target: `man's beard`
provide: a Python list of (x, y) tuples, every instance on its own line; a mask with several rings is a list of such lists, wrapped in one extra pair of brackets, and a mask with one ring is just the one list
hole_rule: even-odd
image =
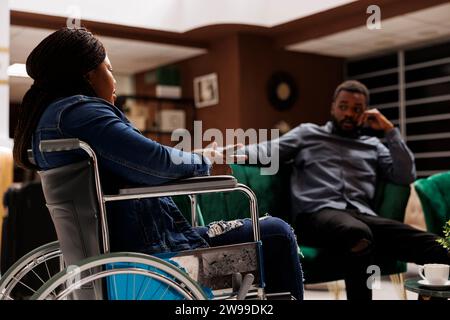
[[(340, 136), (348, 138), (356, 138), (360, 135), (359, 128), (356, 123), (352, 120), (350, 119), (346, 119), (339, 121), (333, 116), (331, 116), (332, 121), (333, 125), (333, 133), (334, 133)], [(342, 129), (342, 125), (344, 121), (345, 122), (348, 121), (352, 123), (354, 128), (350, 130), (346, 130)]]

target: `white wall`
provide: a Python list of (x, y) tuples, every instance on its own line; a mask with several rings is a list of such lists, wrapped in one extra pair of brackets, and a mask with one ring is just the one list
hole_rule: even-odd
[(135, 95), (135, 88), (134, 77), (130, 75), (113, 74), (117, 82), (116, 89), (116, 93), (119, 95)]
[(9, 64), (9, 30), (10, 26), (9, 5), (9, 0), (2, 0), (0, 3), (0, 147), (12, 147), (12, 142), (9, 138), (9, 87), (7, 71)]

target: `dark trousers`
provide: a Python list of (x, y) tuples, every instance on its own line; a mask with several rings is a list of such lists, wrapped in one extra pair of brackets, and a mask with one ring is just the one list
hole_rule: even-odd
[[(375, 264), (379, 257), (384, 258), (395, 259), (406, 262), (413, 262), (418, 264), (433, 263), (441, 263), (450, 264), (449, 252), (436, 242), (437, 235), (419, 230), (403, 223), (378, 216), (372, 216), (360, 213), (354, 209), (339, 210), (326, 208), (317, 212), (299, 214), (296, 220), (296, 232), (300, 243), (305, 245), (329, 249), (336, 254), (337, 259), (336, 263), (343, 267), (348, 300), (360, 299), (367, 300), (372, 298), (372, 293), (366, 281), (371, 274), (367, 272), (368, 266)], [(364, 239), (366, 244), (363, 249), (355, 251), (355, 246)]]

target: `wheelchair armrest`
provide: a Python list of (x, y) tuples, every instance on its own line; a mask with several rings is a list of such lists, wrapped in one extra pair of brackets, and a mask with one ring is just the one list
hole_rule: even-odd
[(49, 152), (64, 151), (75, 150), (80, 148), (80, 140), (75, 138), (76, 139), (62, 139), (46, 140), (42, 140), (39, 145), (39, 148), (41, 152)]
[(231, 189), (236, 187), (238, 183), (235, 177), (226, 175), (220, 175), (216, 176), (208, 176), (196, 177), (179, 180), (169, 183), (157, 186), (120, 189), (119, 192), (120, 195), (129, 195), (148, 194), (166, 192), (195, 191), (203, 191), (215, 189)]

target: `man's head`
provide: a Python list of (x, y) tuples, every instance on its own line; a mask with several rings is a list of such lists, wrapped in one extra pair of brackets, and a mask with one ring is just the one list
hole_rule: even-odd
[(331, 114), (332, 120), (336, 128), (342, 133), (348, 135), (354, 135), (358, 129), (357, 125), (359, 118), (367, 108), (369, 103), (369, 91), (365, 85), (355, 80), (349, 80), (342, 83), (336, 88), (333, 99), (331, 110)]

